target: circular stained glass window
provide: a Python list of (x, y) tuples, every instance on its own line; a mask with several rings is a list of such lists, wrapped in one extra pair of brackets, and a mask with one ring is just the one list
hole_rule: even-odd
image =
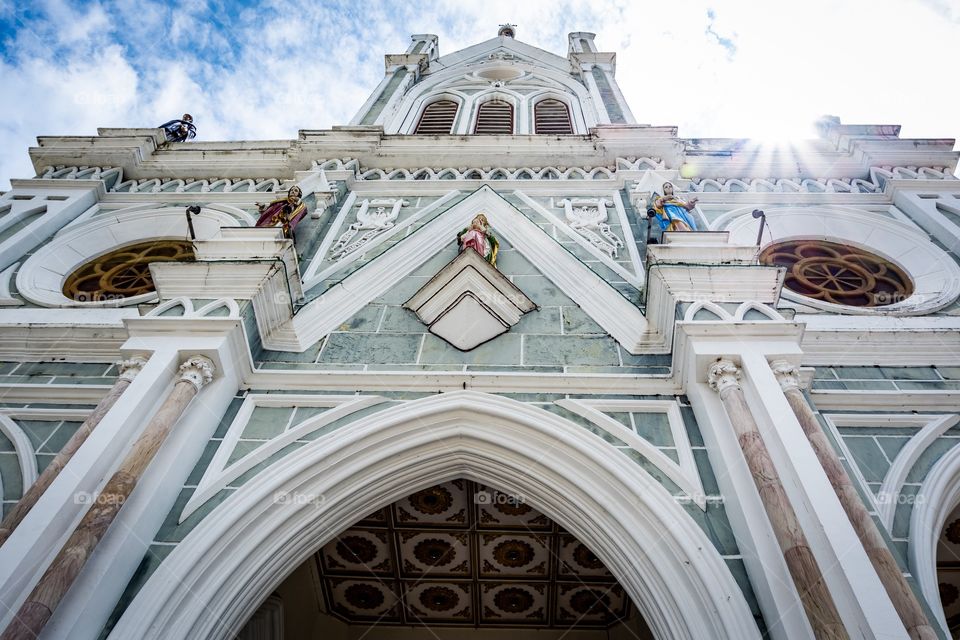
[(193, 261), (194, 255), (192, 243), (178, 240), (154, 240), (124, 247), (98, 257), (86, 263), (74, 271), (67, 279), (63, 287), (64, 295), (74, 300), (82, 302), (100, 302), (127, 298), (155, 291), (149, 268), (149, 263), (171, 261)]
[(913, 283), (904, 270), (886, 259), (861, 249), (850, 246), (822, 240), (798, 240), (777, 243), (766, 247), (760, 254), (760, 264), (781, 266), (786, 268), (785, 287), (791, 291), (810, 298), (836, 304), (861, 307), (880, 307), (903, 301), (913, 293)]

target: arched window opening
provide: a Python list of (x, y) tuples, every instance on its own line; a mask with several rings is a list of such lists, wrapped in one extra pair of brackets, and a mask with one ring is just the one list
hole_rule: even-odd
[(546, 99), (536, 103), (534, 108), (535, 134), (574, 134), (569, 110), (566, 104), (558, 100), (552, 99)]
[(509, 103), (498, 99), (482, 103), (479, 108), (474, 133), (479, 134), (513, 134), (513, 106)]
[(451, 100), (440, 100), (431, 103), (426, 107), (415, 129), (415, 134), (449, 134), (451, 133), (458, 110), (458, 104)]

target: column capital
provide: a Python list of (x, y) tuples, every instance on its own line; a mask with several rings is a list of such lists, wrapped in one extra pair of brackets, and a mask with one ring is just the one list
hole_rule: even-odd
[(115, 363), (119, 371), (119, 379), (127, 381), (132, 381), (147, 363), (147, 359), (142, 356), (135, 356), (121, 360)]
[(721, 394), (727, 390), (733, 388), (740, 388), (740, 380), (742, 376), (741, 370), (739, 366), (731, 360), (727, 359), (719, 359), (710, 365), (708, 372), (708, 382), (711, 388)]
[(185, 381), (189, 382), (195, 386), (198, 392), (208, 383), (212, 380), (216, 368), (213, 362), (207, 357), (198, 355), (194, 355), (185, 360), (179, 367), (177, 382)]
[(783, 391), (786, 392), (795, 390), (800, 391), (799, 371), (796, 366), (790, 362), (785, 360), (775, 360), (769, 363), (772, 370)]

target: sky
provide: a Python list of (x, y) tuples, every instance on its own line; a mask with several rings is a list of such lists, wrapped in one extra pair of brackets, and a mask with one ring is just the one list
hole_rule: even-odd
[(27, 152), (39, 135), (94, 135), (97, 127), (152, 127), (189, 111), (194, 116), (199, 140), (296, 138), (298, 130), (346, 125), (383, 77), (383, 54), (405, 52), (411, 33), (437, 33), (441, 56), (493, 37), (501, 23), (515, 23), (519, 40), (566, 56), (568, 31), (594, 31), (599, 50), (617, 53), (617, 80), (639, 123), (678, 126), (680, 137), (748, 137), (777, 140), (813, 137), (811, 123), (824, 113), (839, 116), (844, 123), (902, 124), (901, 137), (960, 138), (960, 0), (692, 0), (646, 1), (554, 0), (412, 1), (408, 2), (289, 0), (254, 2), (118, 0), (0, 0), (0, 189), (7, 187), (9, 178), (33, 176)]

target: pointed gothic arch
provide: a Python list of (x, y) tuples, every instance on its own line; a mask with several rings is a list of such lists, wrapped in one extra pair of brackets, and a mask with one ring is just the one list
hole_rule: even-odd
[(937, 546), (950, 514), (960, 502), (960, 447), (954, 446), (931, 469), (917, 494), (924, 499), (916, 501), (912, 510), (909, 533), (909, 562), (911, 571), (918, 581), (921, 591), (941, 628), (949, 635), (949, 626), (945, 616), (938, 585), (937, 562)]
[(470, 134), (496, 134), (511, 135), (518, 131), (518, 117), (522, 100), (522, 96), (512, 91), (504, 89), (497, 89), (478, 94), (474, 97), (470, 128)]
[(451, 134), (455, 132), (455, 128), (461, 113), (464, 101), (462, 97), (456, 94), (443, 92), (431, 96), (423, 101), (419, 108), (416, 123), (411, 133), (416, 134)]
[(566, 101), (550, 96), (535, 101), (532, 106), (533, 112), (534, 134), (542, 134), (571, 135), (575, 133), (570, 108)]
[[(368, 513), (424, 487), (461, 476), (524, 496), (589, 547), (615, 575), (658, 638), (759, 638), (759, 633), (740, 588), (707, 537), (666, 490), (625, 456), (612, 455), (608, 443), (559, 416), (511, 399), (464, 390), (426, 398), (370, 416), (301, 448), (239, 489), (202, 521), (165, 560), (163, 567), (142, 588), (109, 637), (230, 639), (283, 578), (317, 549)], [(277, 500), (277, 495), (314, 496), (313, 500)]]

